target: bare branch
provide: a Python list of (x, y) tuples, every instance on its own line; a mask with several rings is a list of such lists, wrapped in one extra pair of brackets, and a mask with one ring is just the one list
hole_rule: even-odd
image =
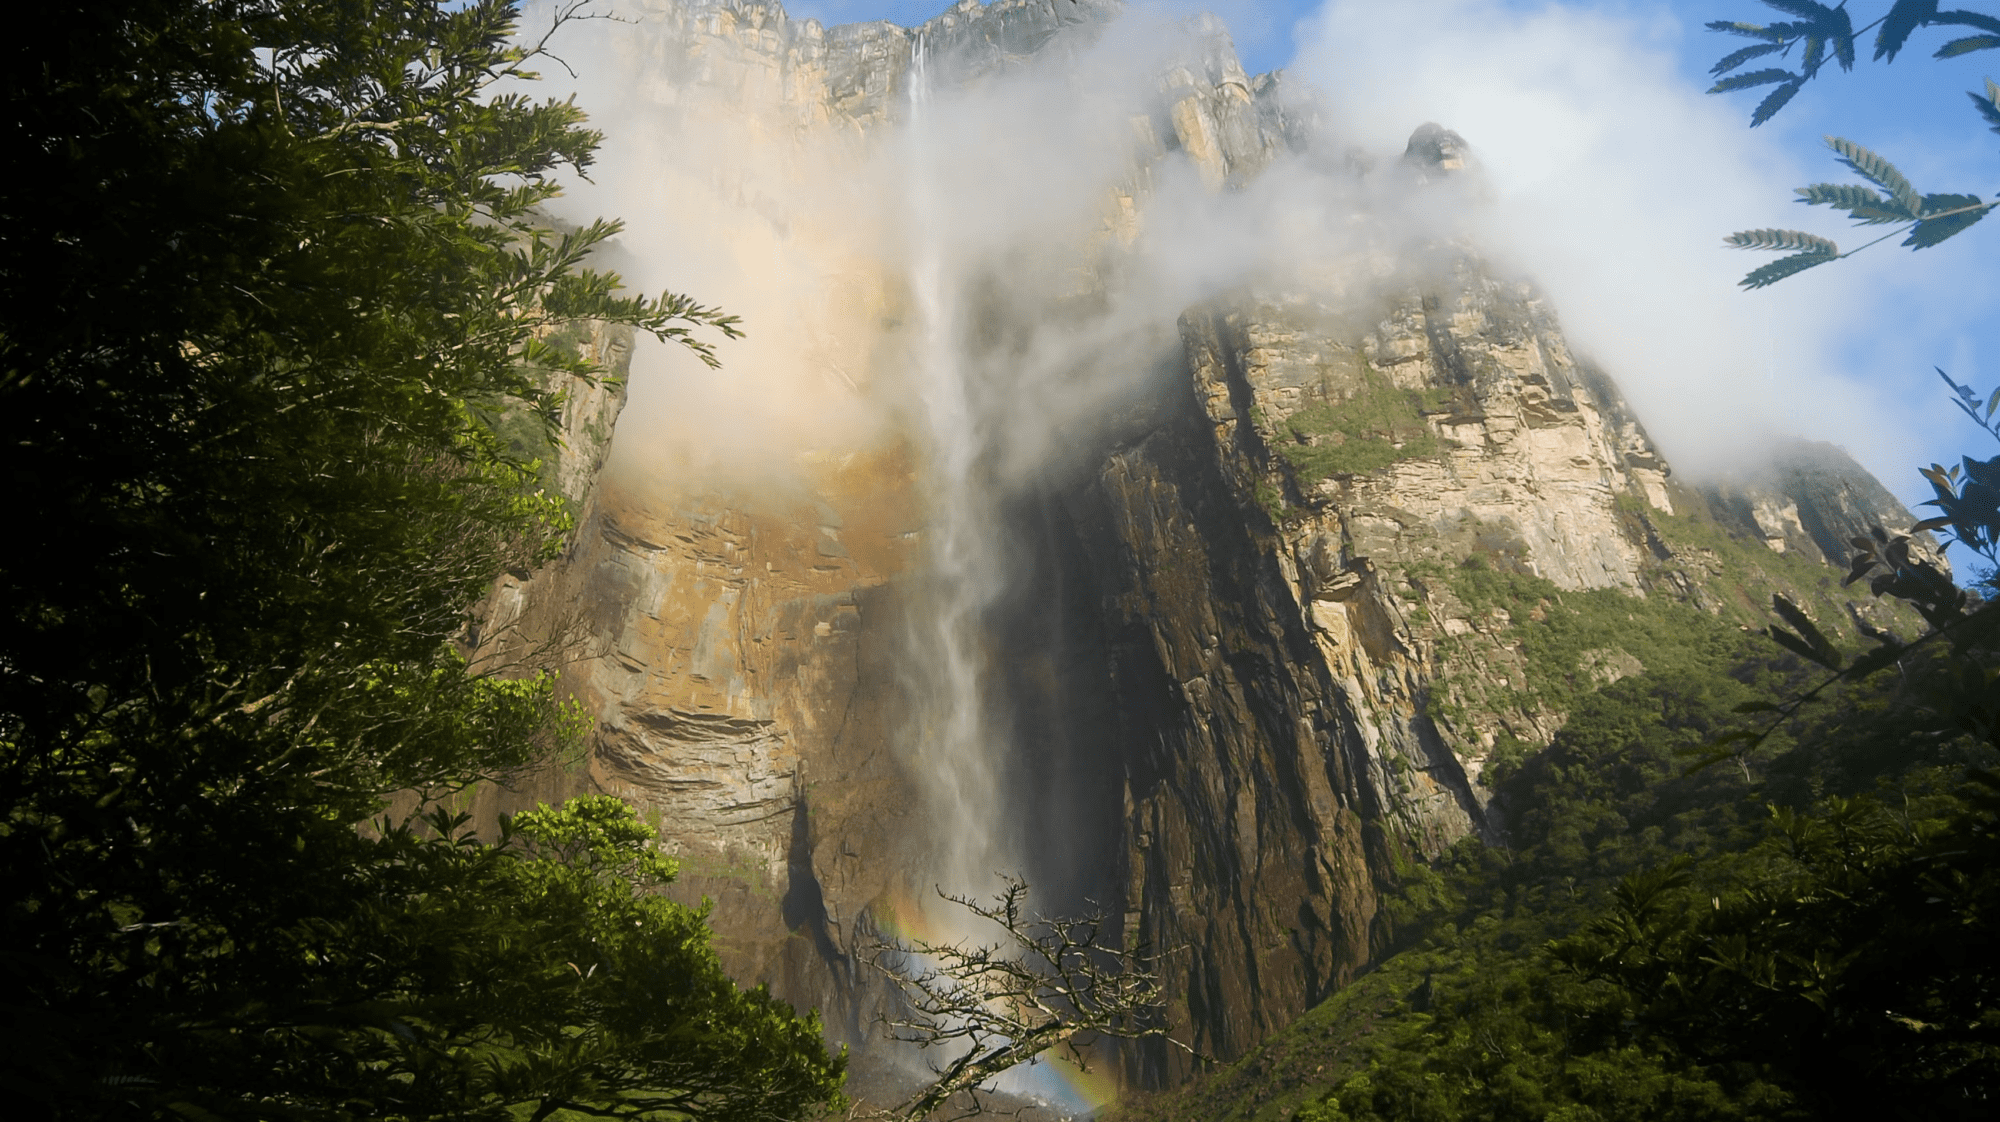
[(1019, 877), (1004, 877), (1005, 891), (989, 903), (937, 890), (940, 897), (999, 927), (1002, 938), (993, 944), (933, 943), (919, 940), (877, 943), (866, 962), (896, 985), (905, 1001), (904, 1014), (880, 1019), (891, 1039), (951, 1054), (950, 1061), (932, 1064), (933, 1082), (887, 1115), (912, 1122), (929, 1117), (956, 1101), (970, 1103), (957, 1118), (983, 1112), (980, 1093), (991, 1093), (994, 1077), (1053, 1048), (1064, 1048), (1078, 1065), (1088, 1071), (1087, 1047), (1099, 1038), (1130, 1040), (1158, 1038), (1193, 1055), (1193, 1049), (1172, 1036), (1157, 966), (1168, 953), (1114, 941), (1104, 912), (1094, 909), (1079, 918), (1029, 919), (1023, 912), (1030, 885)]

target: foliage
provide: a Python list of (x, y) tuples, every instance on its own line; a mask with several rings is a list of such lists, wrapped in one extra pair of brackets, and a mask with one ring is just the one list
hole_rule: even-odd
[(1638, 1029), (1686, 1056), (1769, 1067), (1821, 1115), (1940, 1118), (1987, 1118), (2000, 1091), (2000, 973), (1990, 956), (2000, 917), (2000, 774), (1976, 770), (1966, 792), (1923, 794), (1894, 808), (1872, 798), (1833, 798), (1810, 815), (1774, 807), (1773, 838), (1752, 855), (1763, 865), (1703, 909), (1681, 861), (1627, 877), (1609, 910), (1555, 950), (1580, 976), (1614, 983)]
[[(1712, 30), (1757, 41), (1720, 59), (1710, 71), (1720, 80), (1707, 92), (1714, 94), (1775, 85), (1752, 114), (1751, 127), (1763, 124), (1785, 106), (1832, 59), (1845, 71), (1853, 68), (1856, 36), (1879, 26), (1872, 58), (1892, 62), (1919, 26), (1962, 26), (1984, 32), (1951, 40), (1936, 50), (1939, 60), (2000, 46), (2000, 19), (1968, 10), (1939, 11), (1936, 0), (1899, 0), (1877, 21), (1856, 31), (1844, 3), (1833, 8), (1812, 0), (1763, 0), (1769, 6), (1796, 18), (1769, 25), (1717, 20), (1706, 25)], [(1898, 234), (1908, 234), (1902, 244), (1917, 249), (1932, 247), (1979, 222), (2000, 200), (1983, 202), (1975, 193), (1919, 193), (1890, 161), (1850, 140), (1830, 136), (1825, 140), (1847, 167), (1873, 185), (1817, 184), (1797, 189), (1800, 203), (1843, 209), (1857, 225), (1896, 224), (1897, 228), (1855, 249), (1842, 252), (1834, 241), (1799, 231), (1768, 228), (1738, 232), (1724, 240), (1732, 248), (1791, 252), (1788, 256), (1752, 271), (1739, 283), (1749, 289), (1765, 287), (1810, 268), (1843, 258)], [(1967, 94), (1993, 131), (2000, 131), (2000, 87), (1987, 80), (1985, 94)], [(1799, 70), (1769, 68), (1731, 75), (1747, 62), (1774, 54), (1788, 55), (1799, 49)]]
[[(125, 1061), (117, 1073), (81, 1090), (99, 1109), (203, 1117), (325, 1117), (538, 1118), (571, 1116), (748, 1119), (794, 1116), (837, 1093), (840, 1066), (824, 1057), (816, 1018), (801, 1019), (766, 995), (737, 990), (711, 951), (703, 914), (649, 891), (671, 880), (673, 864), (650, 849), (653, 834), (617, 799), (597, 795), (521, 814), (490, 847), (469, 834), (465, 817), (435, 810), (424, 832), (386, 820), (371, 839), (341, 830), (346, 860), (287, 870), (312, 879), (255, 901), (286, 906), (261, 921), (148, 926), (150, 985), (135, 986), (118, 1022), (102, 1027), (94, 1046)], [(176, 965), (205, 957), (228, 962), (228, 973), (195, 972)]]
[(733, 320), (683, 297), (631, 298), (582, 262), (616, 225), (557, 232), (538, 213), (562, 170), (584, 171), (597, 141), (574, 104), (511, 93), (543, 43), (515, 43), (512, 3), (405, 0), (114, 0), (45, 9), (62, 34), (16, 39), (5, 75), (14, 172), (0, 186), (0, 453), (16, 504), (0, 584), (0, 959), (7, 1027), (0, 1071), (13, 1098), (42, 1117), (540, 1117), (561, 1109), (729, 1117), (823, 1101), (839, 1073), (810, 1026), (758, 996), (736, 995), (710, 966), (698, 917), (637, 891), (665, 871), (626, 853), (636, 841), (605, 807), (574, 809), (602, 841), (552, 863), (561, 815), (532, 818), (503, 846), (476, 847), (455, 818), (361, 829), (391, 791), (439, 795), (522, 765), (578, 737), (582, 720), (542, 674), (509, 681), (471, 674), (453, 639), (496, 574), (552, 556), (568, 520), (498, 424), (526, 413), (553, 440), (569, 383), (600, 372), (550, 337), (578, 318), (622, 323), (713, 356), (692, 328), (734, 333)]
[[(1456, 566), (1416, 565), (1408, 570), (1421, 584), (1445, 588), (1488, 632), (1520, 657), (1524, 674), (1507, 688), (1516, 704), (1554, 714), (1567, 713), (1575, 701), (1602, 686), (1602, 656), (1621, 651), (1654, 673), (1762, 662), (1761, 640), (1744, 629), (1763, 623), (1771, 596), (1781, 595), (1805, 605), (1821, 619), (1843, 619), (1849, 604), (1866, 596), (1839, 588), (1824, 565), (1795, 553), (1775, 553), (1759, 540), (1732, 534), (1703, 513), (1665, 514), (1636, 499), (1620, 499), (1619, 511), (1635, 536), (1658, 539), (1714, 593), (1700, 609), (1671, 595), (1637, 597), (1612, 589), (1564, 591), (1547, 580), (1522, 571), (1504, 548), (1475, 553)], [(1475, 640), (1443, 638), (1440, 649), (1450, 669), (1475, 674), (1485, 648)]]
[[(1707, 29), (1756, 41), (1725, 56), (1710, 69), (1721, 80), (1708, 92), (1719, 93), (1777, 84), (1752, 114), (1752, 128), (1772, 118), (1831, 59), (1845, 72), (1853, 69), (1857, 36), (1879, 26), (1872, 59), (1893, 62), (1917, 27), (1971, 27), (1987, 34), (1959, 37), (1940, 46), (1933, 57), (1943, 59), (2000, 46), (2000, 19), (1963, 9), (1939, 12), (1937, 0), (1897, 0), (1881, 18), (1857, 30), (1844, 3), (1831, 7), (1812, 0), (1763, 0), (1766, 5), (1795, 19), (1766, 25), (1737, 21), (1710, 21)], [(1777, 54), (1789, 56), (1796, 47), (1799, 51), (1798, 71), (1770, 68), (1722, 78), (1751, 60)]]
[(1514, 690), (1523, 704), (1562, 713), (1600, 685), (1585, 661), (1592, 652), (1619, 649), (1635, 657), (1644, 668), (1662, 671), (1690, 663), (1733, 663), (1744, 655), (1742, 633), (1698, 610), (1663, 598), (1642, 600), (1611, 589), (1564, 591), (1545, 579), (1493, 565), (1476, 556), (1439, 574), (1452, 593), (1478, 617), (1489, 617), (1496, 608), (1509, 612), (1510, 622), (1501, 632), (1523, 659), (1526, 679)]
[(1422, 418), (1423, 411), (1438, 409), (1438, 391), (1402, 391), (1373, 371), (1363, 371), (1363, 386), (1348, 399), (1316, 403), (1286, 417), (1274, 446), (1291, 468), (1302, 489), (1330, 476), (1372, 473), (1401, 460), (1436, 455), (1443, 446)]
[[(1454, 567), (1419, 562), (1406, 570), (1429, 597), (1444, 589), (1479, 623), (1483, 636), (1437, 638), (1446, 678), (1479, 680), (1488, 698), (1557, 716), (1604, 683), (1608, 661), (1628, 654), (1645, 670), (1663, 672), (1699, 666), (1736, 665), (1757, 660), (1761, 640), (1745, 631), (1764, 622), (1772, 596), (1786, 596), (1824, 620), (1845, 618), (1850, 605), (1867, 598), (1863, 590), (1843, 590), (1823, 564), (1794, 552), (1774, 553), (1762, 540), (1729, 531), (1700, 509), (1668, 515), (1637, 499), (1620, 497), (1617, 508), (1634, 537), (1661, 542), (1674, 559), (1666, 564), (1685, 569), (1703, 591), (1701, 608), (1679, 600), (1680, 574), (1675, 568), (1651, 578), (1663, 594), (1638, 597), (1610, 589), (1566, 591), (1523, 570), (1508, 536), (1478, 534), (1474, 553)], [(1520, 659), (1522, 675), (1510, 674), (1503, 694), (1496, 694), (1487, 656), (1496, 641)], [(1455, 721), (1455, 704), (1440, 698), (1432, 702), (1432, 712)]]
[[(2000, 457), (1985, 461), (1963, 456), (1961, 464), (1948, 468), (1936, 463), (1920, 471), (1937, 496), (1923, 505), (1938, 506), (1939, 516), (1922, 521), (1912, 530), (1950, 530), (1948, 545), (1959, 544), (1983, 558), (1987, 567), (1981, 584), (1990, 592), (1995, 590), (1995, 569), (2000, 563)], [(2000, 429), (1994, 422), (1995, 411), (2000, 408), (2000, 387), (1982, 401), (1969, 385), (1956, 384), (1941, 368), (1936, 371), (1954, 393), (1953, 404), (1990, 435), (2000, 440)], [(1881, 557), (1863, 541), (1855, 542), (1869, 559), (1868, 572), (1878, 568), (1887, 573), (1901, 573), (1904, 569), (1893, 558)], [(1862, 556), (1856, 556), (1857, 576), (1861, 573)], [(1902, 591), (1895, 594), (1911, 599), (1913, 591)], [(1873, 582), (1881, 586), (1882, 577)]]

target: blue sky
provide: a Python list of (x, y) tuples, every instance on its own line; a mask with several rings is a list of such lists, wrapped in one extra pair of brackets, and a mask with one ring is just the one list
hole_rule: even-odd
[[(1701, 99), (1714, 60), (1747, 41), (1704, 30), (1711, 19), (1771, 22), (1784, 17), (1755, 0), (1661, 3), (1500, 0), (1429, 0), (1430, 8), (1478, 14), (1488, 33), (1511, 22), (1544, 29), (1543, 42), (1568, 43), (1552, 26), (1589, 26), (1573, 42), (1614, 45), (1692, 113), (1707, 113), (1711, 135), (1722, 114), (1732, 114), (1741, 136), (1720, 137), (1735, 170), (1758, 163), (1758, 192), (1703, 215), (1712, 228), (1698, 250), (1720, 270), (1711, 281), (1750, 322), (1772, 308), (1769, 330), (1742, 345), (1761, 352), (1764, 377), (1774, 380), (1780, 428), (1793, 411), (1792, 432), (1845, 444), (1909, 503), (1929, 496), (1913, 467), (1965, 453), (1988, 456), (2000, 449), (1951, 409), (1932, 367), (1940, 366), (1984, 392), (2000, 382), (2000, 282), (1990, 265), (2000, 219), (1917, 254), (1890, 243), (1759, 293), (1733, 293), (1726, 281), (1762, 262), (1762, 256), (1722, 250), (1719, 238), (1734, 229), (1772, 225), (1805, 228), (1852, 246), (1866, 240), (1835, 215), (1794, 205), (1788, 188), (1816, 181), (1852, 181), (1823, 147), (1824, 134), (1846, 136), (1889, 157), (1923, 190), (1990, 194), (2000, 183), (2000, 138), (1985, 130), (1964, 95), (1990, 75), (2000, 79), (2000, 51), (1935, 62), (1929, 52), (1949, 34), (1924, 29), (1894, 64), (1870, 63), (1865, 42), (1852, 74), (1829, 68), (1772, 121), (1751, 133), (1746, 125), (1759, 91)], [(1134, 6), (1166, 11), (1213, 10), (1228, 22), (1249, 71), (1293, 67), (1293, 74), (1322, 75), (1339, 66), (1339, 50), (1378, 13), (1388, 19), (1402, 4), (1375, 9), (1356, 3), (1285, 2), (1136, 0)], [(882, 18), (915, 25), (945, 9), (944, 0), (792, 0), (787, 10), (831, 24)], [(1677, 156), (1688, 164), (1688, 192), (1706, 191), (1699, 168), (1712, 156), (1699, 141)], [(1851, 6), (1857, 26), (1879, 17), (1889, 0), (1858, 0)], [(1424, 42), (1390, 41), (1393, 47), (1421, 58)], [(1642, 388), (1636, 397), (1671, 398), (1665, 390)], [(1810, 366), (1814, 377), (1788, 381), (1794, 369)], [(1643, 132), (1652, 122), (1641, 118), (1619, 126)], [(1628, 212), (1620, 221), (1643, 225), (1643, 212)], [(1618, 252), (1616, 237), (1604, 240), (1606, 254)], [(1818, 320), (1800, 306), (1820, 303)]]

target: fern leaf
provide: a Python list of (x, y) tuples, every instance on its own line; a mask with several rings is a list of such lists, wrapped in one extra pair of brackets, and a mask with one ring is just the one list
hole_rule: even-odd
[(1770, 27), (1737, 21), (1711, 21), (1705, 25), (1708, 30), (1733, 34), (1745, 37), (1754, 38), (1782, 45), (1787, 36), (1781, 31)]
[(2000, 133), (2000, 87), (1989, 78), (1986, 82), (1986, 96), (1982, 98), (1979, 94), (1968, 92), (1969, 97), (1990, 125), (1990, 131)]
[(1866, 207), (1855, 208), (1850, 213), (1850, 218), (1858, 225), (1877, 225), (1913, 221), (1914, 217), (1906, 212), (1898, 205), (1892, 204), (1883, 208)]
[(2000, 19), (1980, 13), (1966, 10), (1951, 10), (1936, 15), (1926, 22), (1937, 24), (1967, 26), (1991, 33), (2000, 34)]
[(1945, 59), (1959, 56), (1981, 50), (2000, 47), (2000, 35), (1983, 35), (1960, 38), (1946, 43), (1935, 52), (1934, 57), (1938, 59)]
[(1767, 121), (1797, 94), (1804, 81), (1804, 77), (1795, 77), (1789, 82), (1780, 86), (1764, 99), (1752, 115), (1751, 127), (1756, 127)]
[(1796, 190), (1802, 196), (1799, 201), (1812, 205), (1828, 205), (1847, 210), (1851, 219), (1858, 224), (1871, 225), (1915, 221), (1919, 216), (1904, 209), (1898, 202), (1864, 186), (1848, 184), (1817, 184)]
[(1927, 22), (1937, 14), (1937, 0), (1897, 0), (1883, 21), (1875, 43), (1873, 59), (1893, 61), (1916, 27)]
[(1721, 80), (1706, 92), (1710, 94), (1724, 93), (1777, 82), (1796, 81), (1797, 77), (1792, 72), (1783, 69), (1769, 68), (1739, 75)]
[(1828, 239), (1800, 231), (1768, 228), (1733, 233), (1724, 240), (1730, 248), (1778, 251), (1803, 251), (1817, 254), (1838, 255), (1838, 246)]
[(1795, 193), (1801, 196), (1800, 202), (1810, 205), (1829, 205), (1839, 209), (1852, 209), (1863, 206), (1879, 206), (1889, 201), (1872, 188), (1853, 184), (1833, 184), (1822, 183), (1795, 189)]
[(1869, 150), (1842, 138), (1826, 137), (1826, 143), (1843, 158), (1841, 162), (1888, 193), (1895, 201), (1913, 214), (1920, 214), (1922, 209), (1921, 197), (1903, 174), (1884, 158)]
[(1980, 207), (1984, 205), (1983, 201), (1979, 196), (1957, 193), (1927, 194), (1923, 200), (1923, 209), (1920, 217), (1930, 218), (1948, 211), (1963, 211), (1973, 207)]
[(1991, 204), (1984, 204), (1976, 196), (1946, 194), (1925, 196), (1925, 211), (1932, 213), (1957, 210), (1962, 212), (1941, 217), (1925, 219), (1912, 228), (1908, 238), (1901, 244), (1916, 249), (1931, 247), (1959, 233), (1984, 218), (1991, 209)]
[(1752, 290), (1768, 286), (1806, 269), (1838, 259), (1836, 255), (1817, 253), (1801, 253), (1772, 262), (1752, 272), (1739, 282), (1739, 286)]
[(1785, 47), (1783, 43), (1759, 43), (1735, 51), (1718, 61), (1711, 69), (1711, 75), (1718, 76), (1736, 68), (1745, 62), (1763, 55), (1779, 51)]

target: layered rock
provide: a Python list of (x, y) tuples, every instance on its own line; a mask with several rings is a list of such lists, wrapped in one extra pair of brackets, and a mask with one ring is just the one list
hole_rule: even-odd
[[(1425, 598), (1407, 580), (1413, 563), (1454, 562), (1479, 552), (1506, 554), (1564, 587), (1638, 588), (1643, 549), (1623, 531), (1617, 498), (1665, 501), (1664, 467), (1605, 379), (1575, 362), (1550, 316), (1528, 292), (1483, 278), (1469, 264), (1450, 291), (1392, 298), (1374, 321), (1310, 297), (1248, 298), (1183, 318), (1191, 392), (1178, 416), (1111, 455), (1088, 496), (1096, 567), (1104, 592), (1129, 762), (1127, 908), (1154, 942), (1192, 948), (1185, 1017), (1207, 1053), (1232, 1056), (1321, 998), (1369, 961), (1377, 882), (1399, 844), (1427, 854), (1483, 827), (1482, 792), (1425, 709), (1437, 663), (1425, 629), (1411, 625)], [(1344, 438), (1377, 446), (1394, 461), (1376, 471), (1318, 473), (1292, 466), (1283, 449), (1313, 439), (1294, 419), (1368, 398), (1416, 399), (1431, 390), (1433, 408), (1409, 418), (1412, 430)]]

